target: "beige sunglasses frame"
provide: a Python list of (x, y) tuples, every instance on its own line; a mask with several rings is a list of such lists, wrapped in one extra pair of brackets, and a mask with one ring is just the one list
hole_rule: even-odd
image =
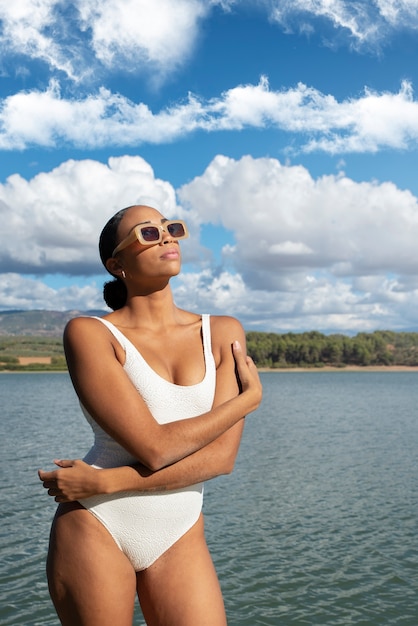
[[(112, 257), (113, 257), (128, 246), (135, 241), (137, 241), (141, 244), (147, 246), (158, 244), (162, 241), (163, 232), (168, 232), (167, 227), (171, 224), (182, 224), (184, 231), (184, 235), (173, 238), (176, 240), (187, 238), (189, 234), (187, 226), (183, 220), (178, 219), (176, 220), (168, 220), (162, 224), (146, 223), (136, 225), (128, 236), (121, 241), (112, 253)], [(149, 227), (150, 226), (155, 226), (159, 231), (159, 239), (154, 241), (147, 241), (142, 237), (141, 228)]]

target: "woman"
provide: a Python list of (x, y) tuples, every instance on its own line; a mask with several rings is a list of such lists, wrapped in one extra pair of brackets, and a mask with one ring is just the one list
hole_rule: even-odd
[[(148, 626), (225, 626), (226, 620), (219, 584), (205, 541), (202, 512), (202, 481), (232, 470), (241, 437), (244, 416), (257, 408), (261, 400), (261, 386), (254, 363), (242, 352), (245, 339), (242, 327), (234, 318), (202, 316), (179, 309), (174, 305), (169, 280), (180, 272), (179, 240), (187, 236), (187, 226), (180, 220), (167, 221), (155, 208), (141, 205), (129, 207), (117, 213), (104, 227), (99, 244), (101, 260), (115, 279), (105, 285), (104, 297), (113, 312), (103, 318), (77, 318), (68, 322), (63, 338), (70, 375), (84, 412), (95, 433), (95, 443), (83, 462), (58, 462), (64, 469), (38, 473), (46, 488), (60, 503), (52, 526), (47, 567), (50, 594), (63, 626), (131, 626), (136, 592)], [(242, 388), (239, 393), (235, 368)]]

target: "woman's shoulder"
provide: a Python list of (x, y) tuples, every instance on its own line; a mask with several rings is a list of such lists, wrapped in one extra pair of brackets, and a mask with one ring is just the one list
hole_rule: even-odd
[[(86, 327), (92, 328), (92, 327), (101, 325), (100, 318), (99, 316), (78, 316), (70, 319), (67, 323), (65, 328), (67, 329), (76, 328), (80, 329)], [(106, 319), (106, 316), (103, 316), (102, 319)]]
[(232, 359), (232, 344), (238, 340), (245, 349), (245, 332), (240, 322), (235, 317), (224, 315), (210, 315), (211, 336), (212, 350), (217, 368), (222, 362), (230, 363)]
[(235, 318), (231, 316), (221, 315), (210, 316), (211, 335), (212, 339), (212, 345), (215, 350), (217, 348), (230, 350), (230, 347), (235, 340), (238, 340), (243, 346), (245, 343), (245, 332), (240, 322)]
[(210, 318), (212, 331), (213, 330), (220, 332), (228, 332), (236, 330), (242, 330), (242, 326), (238, 319), (234, 317), (225, 315), (211, 315)]
[(103, 318), (94, 317), (80, 316), (71, 319), (67, 324), (64, 331), (64, 347), (66, 355), (74, 355), (79, 356), (89, 354), (94, 354), (96, 358), (103, 359), (116, 356), (121, 363), (124, 357), (123, 347), (116, 339), (108, 327), (99, 320), (102, 319), (106, 320), (108, 316), (103, 316)]
[(64, 339), (79, 338), (84, 338), (90, 336), (96, 337), (101, 334), (107, 335), (106, 328), (104, 324), (99, 319), (106, 319), (107, 315), (102, 318), (94, 316), (78, 316), (80, 317), (75, 317), (69, 320), (66, 325), (64, 331)]

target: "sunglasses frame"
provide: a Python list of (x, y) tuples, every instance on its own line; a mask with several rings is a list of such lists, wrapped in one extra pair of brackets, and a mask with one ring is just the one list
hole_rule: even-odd
[[(189, 235), (188, 228), (183, 220), (178, 219), (176, 220), (168, 220), (162, 224), (146, 223), (139, 224), (134, 227), (127, 237), (122, 240), (112, 252), (112, 257), (113, 257), (128, 246), (135, 241), (137, 241), (142, 245), (148, 246), (157, 244), (161, 242), (163, 237), (163, 233), (168, 232), (168, 227), (172, 224), (181, 224), (185, 233), (178, 237), (172, 237), (176, 240), (187, 238)], [(151, 226), (157, 228), (159, 233), (159, 238), (156, 240), (148, 241), (143, 238), (141, 230), (144, 228), (148, 228)]]

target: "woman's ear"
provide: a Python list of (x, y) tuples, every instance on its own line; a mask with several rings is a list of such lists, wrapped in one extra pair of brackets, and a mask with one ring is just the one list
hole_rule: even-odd
[(112, 257), (107, 260), (105, 265), (107, 270), (113, 275), (120, 278), (125, 278), (125, 273), (122, 266), (121, 266), (119, 262), (115, 257)]

